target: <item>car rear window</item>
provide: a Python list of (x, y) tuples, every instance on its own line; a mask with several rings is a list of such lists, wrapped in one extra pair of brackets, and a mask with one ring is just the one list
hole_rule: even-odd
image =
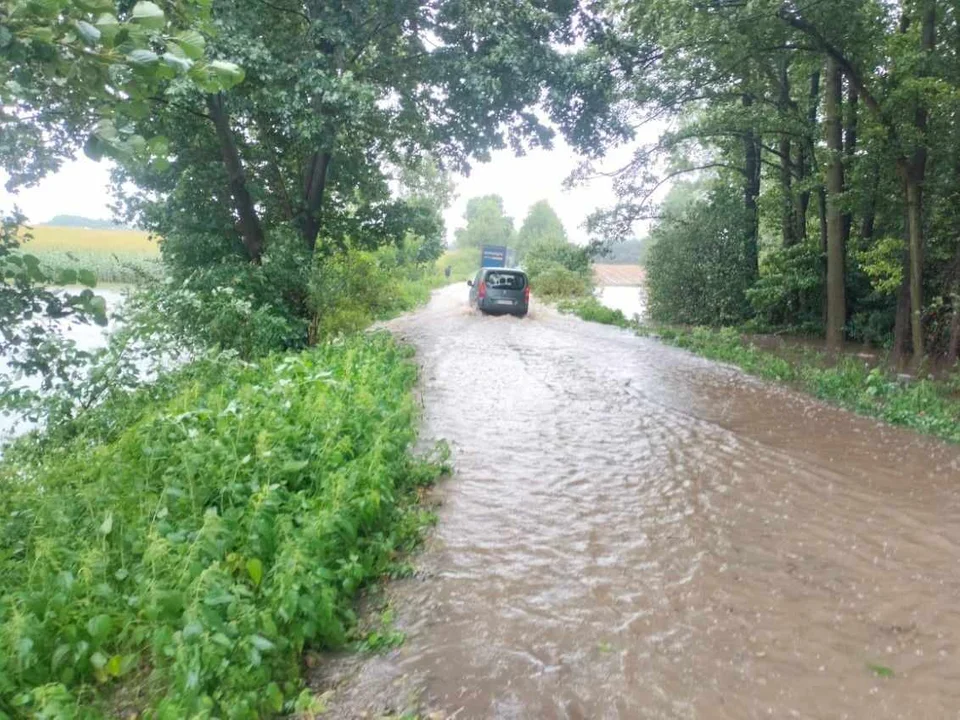
[(497, 271), (488, 273), (485, 280), (486, 284), (489, 288), (511, 290), (523, 290), (526, 284), (526, 278), (522, 273)]

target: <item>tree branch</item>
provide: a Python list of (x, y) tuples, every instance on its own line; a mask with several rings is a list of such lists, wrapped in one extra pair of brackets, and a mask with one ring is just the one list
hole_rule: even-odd
[(784, 3), (777, 12), (778, 17), (791, 26), (807, 35), (829, 56), (835, 61), (854, 86), (867, 105), (886, 126), (890, 125), (879, 102), (866, 85), (862, 76), (850, 60), (835, 46), (827, 40), (819, 30), (811, 23), (790, 10), (788, 6)]

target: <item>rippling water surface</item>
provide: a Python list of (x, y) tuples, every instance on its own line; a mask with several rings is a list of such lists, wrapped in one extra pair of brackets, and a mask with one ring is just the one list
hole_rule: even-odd
[[(527, 319), (481, 317), (466, 308), (464, 287), (440, 291), (427, 309), (392, 323), (393, 331), (416, 346), (423, 369), (424, 435), (451, 442), (457, 473), (441, 487), (440, 523), (418, 562), (424, 570), (417, 579), (395, 583), (390, 590), (398, 627), (408, 633), (403, 648), (385, 656), (327, 661), (314, 681), (319, 689), (333, 688), (330, 716), (348, 718), (409, 711), (440, 718), (956, 718), (960, 703), (960, 450), (847, 414), (648, 339), (535, 308)], [(877, 676), (880, 667), (893, 671), (891, 679)]]

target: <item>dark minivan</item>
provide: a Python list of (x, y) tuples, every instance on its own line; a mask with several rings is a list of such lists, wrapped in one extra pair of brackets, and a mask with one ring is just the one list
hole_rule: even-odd
[(493, 314), (512, 314), (523, 318), (529, 310), (530, 290), (529, 282), (525, 273), (519, 270), (496, 268), (482, 268), (473, 280), (467, 282), (471, 286), (470, 295), (470, 304), (476, 306), (481, 312)]

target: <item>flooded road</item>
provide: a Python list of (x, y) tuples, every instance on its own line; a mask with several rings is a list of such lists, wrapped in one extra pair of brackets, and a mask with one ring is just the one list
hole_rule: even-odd
[(457, 472), (440, 488), (439, 524), (418, 561), (420, 576), (390, 586), (396, 627), (408, 633), (404, 646), (386, 655), (326, 663), (314, 681), (317, 689), (333, 688), (328, 717), (373, 717), (407, 712), (446, 718), (960, 718), (960, 450), (830, 408), (722, 366), (613, 328), (590, 324), (536, 306), (527, 319), (480, 317), (465, 307), (466, 288), (442, 290), (425, 310), (391, 323), (396, 334), (415, 345), (423, 368), (424, 436), (449, 440)]

